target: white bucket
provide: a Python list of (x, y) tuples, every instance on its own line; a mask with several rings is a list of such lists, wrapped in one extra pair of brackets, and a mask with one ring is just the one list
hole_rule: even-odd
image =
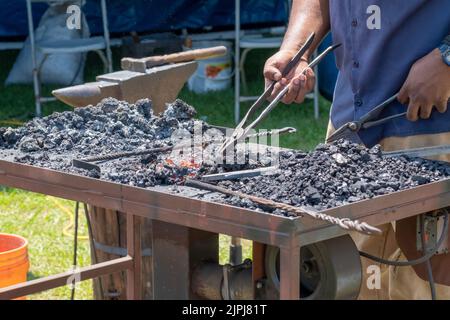
[(188, 79), (188, 89), (196, 93), (204, 93), (210, 91), (214, 91), (223, 90), (229, 88), (231, 85), (232, 78), (234, 74), (232, 67), (232, 57), (231, 53), (232, 47), (232, 43), (227, 41), (194, 41), (192, 44), (192, 49), (197, 49), (218, 46), (223, 46), (227, 47), (227, 54), (223, 56), (198, 61), (198, 67), (195, 73)]

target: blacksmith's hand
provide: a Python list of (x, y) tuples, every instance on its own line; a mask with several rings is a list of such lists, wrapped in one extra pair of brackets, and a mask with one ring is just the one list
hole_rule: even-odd
[(442, 59), (439, 49), (432, 50), (432, 52), (415, 62), (410, 70), (409, 74), (398, 95), (398, 100), (403, 104), (408, 105), (407, 118), (411, 121), (415, 121), (419, 119), (429, 119), (434, 108), (442, 114), (447, 110), (450, 96), (450, 66), (446, 65)]
[(296, 53), (296, 51), (284, 50), (280, 50), (267, 60), (264, 69), (265, 84), (266, 88), (274, 81), (282, 80), (275, 85), (274, 89), (269, 99), (270, 101), (274, 99), (279, 92), (287, 85), (291, 82), (291, 85), (288, 91), (282, 100), (283, 103), (290, 104), (294, 102), (297, 103), (302, 103), (307, 93), (313, 90), (315, 82), (315, 74), (311, 68), (307, 69), (304, 74), (300, 73), (308, 66), (308, 62), (306, 58), (302, 58), (297, 67), (293, 70), (284, 78), (282, 78), (282, 71), (293, 57)]

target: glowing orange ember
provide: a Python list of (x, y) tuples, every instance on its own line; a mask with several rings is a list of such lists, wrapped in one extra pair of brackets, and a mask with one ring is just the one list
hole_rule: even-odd
[(200, 168), (200, 164), (196, 163), (193, 159), (187, 160), (181, 159), (183, 160), (175, 160), (168, 158), (165, 159), (165, 164), (172, 167), (186, 168), (191, 169), (198, 169)]

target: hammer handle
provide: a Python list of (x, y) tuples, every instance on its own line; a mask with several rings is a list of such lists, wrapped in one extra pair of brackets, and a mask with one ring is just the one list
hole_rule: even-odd
[(146, 57), (141, 59), (127, 58), (121, 59), (122, 69), (127, 70), (133, 71), (144, 72), (143, 68), (149, 68), (166, 64), (170, 63), (174, 63), (185, 62), (210, 58), (225, 55), (228, 49), (224, 46), (219, 46), (215, 47), (192, 50), (170, 54), (159, 56)]

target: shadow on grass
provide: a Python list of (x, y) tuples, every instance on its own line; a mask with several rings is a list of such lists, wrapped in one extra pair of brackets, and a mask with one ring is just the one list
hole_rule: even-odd
[(27, 275), (27, 281), (30, 281), (38, 279), (44, 277), (42, 276), (37, 275), (32, 272), (28, 272)]
[(1, 185), (0, 186), (0, 192), (3, 193), (11, 194), (11, 193), (15, 192), (16, 189), (14, 188), (9, 187)]

